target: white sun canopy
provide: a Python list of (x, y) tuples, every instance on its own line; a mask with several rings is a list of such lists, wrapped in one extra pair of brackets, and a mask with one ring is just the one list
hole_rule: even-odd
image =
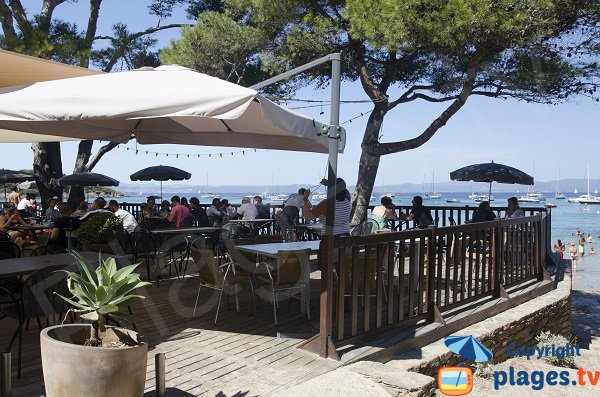
[[(252, 90), (176, 65), (155, 68), (143, 68), (138, 70), (42, 82), (29, 85), (0, 89), (0, 129), (23, 132), (23, 141), (32, 142), (26, 139), (30, 133), (82, 139), (96, 139), (127, 142), (133, 134), (140, 144), (179, 144), (276, 149), (328, 153), (328, 138), (320, 134), (327, 127), (306, 117), (279, 106)], [(5, 131), (0, 131), (0, 142), (14, 142), (16, 137)], [(339, 141), (338, 150), (343, 151), (345, 141), (344, 137)]]

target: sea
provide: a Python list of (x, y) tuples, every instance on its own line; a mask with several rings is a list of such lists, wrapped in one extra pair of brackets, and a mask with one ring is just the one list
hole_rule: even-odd
[[(534, 204), (519, 204), (523, 207), (537, 207), (542, 206), (546, 203), (554, 203), (557, 207), (549, 209), (552, 213), (552, 242), (561, 239), (565, 244), (576, 242), (575, 233), (579, 231), (592, 235), (593, 239), (599, 243), (596, 248), (600, 250), (600, 205), (583, 205), (576, 203), (569, 203), (565, 200), (554, 200), (554, 193), (547, 193), (545, 201)], [(190, 198), (197, 197), (201, 203), (210, 204), (214, 196), (229, 200), (230, 204), (240, 204), (243, 196), (253, 196), (257, 193), (232, 193), (196, 194), (171, 192), (167, 193), (163, 192), (163, 199), (169, 200), (173, 195)], [(423, 201), (425, 206), (458, 206), (467, 205), (475, 207), (479, 204), (467, 197), (472, 193), (441, 192), (442, 199), (432, 199)], [(397, 205), (411, 205), (412, 196), (424, 194), (409, 192), (403, 193), (394, 193), (393, 203)], [(505, 206), (509, 197), (521, 195), (516, 193), (492, 193), (494, 199), (491, 206)], [(148, 194), (139, 194), (117, 198), (118, 202), (135, 203), (141, 203), (146, 201)], [(264, 198), (262, 203), (269, 204), (281, 204), (283, 201), (274, 201)], [(374, 193), (374, 199), (370, 204), (375, 205), (379, 204), (380, 195)], [(447, 203), (446, 199), (458, 199), (461, 203)], [(161, 198), (156, 198), (157, 204)], [(319, 191), (320, 195), (326, 192)]]

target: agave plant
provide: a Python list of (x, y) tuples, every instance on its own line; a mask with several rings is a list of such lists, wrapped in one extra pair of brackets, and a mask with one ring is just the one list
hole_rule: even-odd
[(56, 294), (74, 307), (74, 312), (81, 313), (81, 317), (90, 321), (92, 325), (90, 339), (90, 345), (100, 346), (106, 332), (105, 323), (105, 316), (109, 315), (115, 319), (133, 322), (133, 316), (119, 311), (119, 306), (130, 303), (136, 299), (144, 299), (144, 296), (131, 294), (134, 290), (151, 283), (141, 281), (139, 274), (133, 272), (140, 263), (131, 265), (118, 269), (114, 258), (99, 258), (100, 265), (94, 270), (92, 265), (84, 257), (72, 251), (77, 263), (78, 272), (67, 272), (69, 279), (68, 285), (73, 297), (69, 298)]

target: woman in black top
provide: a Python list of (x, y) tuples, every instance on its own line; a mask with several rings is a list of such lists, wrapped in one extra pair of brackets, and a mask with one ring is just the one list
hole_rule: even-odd
[(66, 249), (68, 248), (68, 239), (66, 235), (66, 230), (75, 230), (79, 228), (81, 222), (78, 218), (72, 217), (70, 205), (66, 204), (60, 204), (58, 210), (59, 208), (60, 217), (55, 219), (50, 237), (50, 244), (60, 246)]

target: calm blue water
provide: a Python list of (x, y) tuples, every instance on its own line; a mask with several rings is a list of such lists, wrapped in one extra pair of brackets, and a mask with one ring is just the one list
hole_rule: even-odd
[[(555, 200), (552, 193), (548, 193), (546, 201), (557, 204), (557, 208), (552, 208), (552, 237), (553, 241), (560, 239), (567, 243), (576, 239), (571, 235), (578, 230), (591, 234), (596, 241), (600, 241), (600, 205), (587, 207), (579, 204), (572, 204), (564, 200)], [(443, 198), (438, 200), (425, 200), (424, 204), (430, 206), (462, 206), (467, 205), (475, 207), (479, 204), (467, 198), (470, 193), (442, 193)], [(396, 193), (393, 202), (398, 205), (410, 205), (414, 193)], [(254, 195), (247, 193), (226, 193), (217, 195), (222, 198), (227, 198), (231, 204), (239, 204), (244, 195)], [(519, 194), (501, 193), (493, 193), (495, 201), (491, 202), (492, 206), (506, 206), (506, 198)], [(119, 202), (137, 203), (146, 202), (146, 195), (138, 195), (118, 198)], [(208, 203), (212, 202), (212, 197), (198, 197), (202, 203)], [(446, 203), (445, 199), (458, 198), (461, 203)], [(178, 193), (179, 197), (194, 197), (189, 193)], [(381, 197), (377, 196), (370, 204), (378, 204)], [(164, 198), (168, 200), (175, 193), (165, 193)], [(534, 205), (522, 204), (522, 207), (535, 206), (542, 206), (544, 202)], [(282, 202), (271, 202), (265, 199), (264, 203), (280, 204)]]

